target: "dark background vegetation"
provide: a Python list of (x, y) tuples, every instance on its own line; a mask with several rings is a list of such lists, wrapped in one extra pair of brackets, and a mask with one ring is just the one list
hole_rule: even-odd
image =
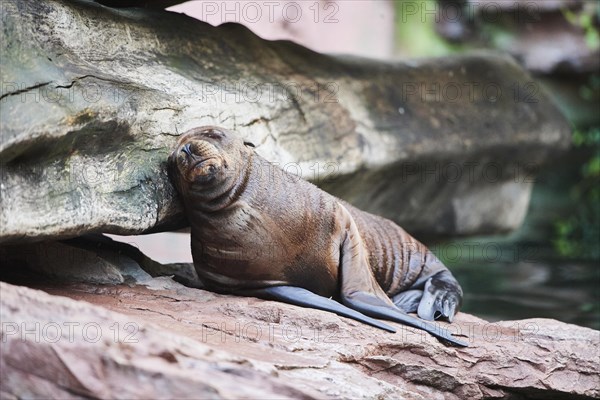
[[(431, 1), (410, 2), (420, 7), (438, 10), (438, 17), (423, 18), (423, 13), (407, 15), (405, 1), (395, 1), (396, 19), (396, 45), (398, 53), (407, 57), (425, 57), (451, 55), (479, 49), (488, 49), (510, 53), (528, 69), (537, 83), (551, 94), (572, 125), (574, 132), (570, 151), (544, 168), (536, 178), (528, 214), (522, 228), (508, 235), (462, 239), (432, 245), (433, 249), (454, 272), (466, 291), (464, 310), (491, 320), (536, 317), (552, 318), (600, 329), (600, 110), (599, 35), (600, 1), (535, 2), (515, 1), (480, 1), (475, 9), (465, 1), (439, 1), (434, 8)], [(454, 12), (457, 8), (463, 11), (459, 18)]]

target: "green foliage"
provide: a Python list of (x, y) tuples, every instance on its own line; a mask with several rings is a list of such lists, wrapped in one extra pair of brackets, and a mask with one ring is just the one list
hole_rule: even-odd
[[(579, 95), (584, 101), (597, 104), (600, 99), (600, 74), (595, 73), (591, 75), (588, 79), (587, 84), (582, 85), (579, 89)], [(598, 144), (598, 133), (590, 132), (591, 137), (587, 139), (589, 144)]]
[(563, 256), (573, 258), (600, 260), (600, 127), (595, 127), (586, 131), (576, 130), (573, 136), (573, 142), (576, 147), (592, 149), (592, 154), (583, 164), (581, 169), (580, 178), (571, 189), (570, 195), (575, 205), (571, 214), (555, 222), (555, 233), (553, 243), (557, 252)]
[(597, 1), (586, 3), (586, 7), (584, 7), (578, 11), (563, 9), (563, 14), (566, 20), (570, 22), (570, 23), (583, 29), (585, 33), (585, 39), (587, 46), (591, 49), (596, 49), (600, 48), (600, 34), (597, 27), (594, 24), (594, 18), (600, 16), (600, 3)]
[[(451, 44), (438, 35), (435, 30), (435, 16), (429, 12), (436, 9), (436, 3), (429, 0), (400, 0), (394, 2), (395, 9), (396, 41), (396, 47), (402, 55), (410, 57), (432, 57), (441, 56), (458, 53), (464, 50), (463, 46)], [(426, 9), (429, 13), (424, 12)]]

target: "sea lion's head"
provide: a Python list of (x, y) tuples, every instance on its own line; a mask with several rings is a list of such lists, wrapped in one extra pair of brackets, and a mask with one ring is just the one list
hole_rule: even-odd
[(191, 192), (198, 194), (207, 199), (225, 194), (229, 189), (233, 188), (246, 167), (247, 161), (251, 153), (242, 138), (232, 132), (222, 128), (211, 126), (207, 126), (192, 129), (181, 135), (175, 148), (168, 159), (169, 173), (172, 182), (184, 197)]

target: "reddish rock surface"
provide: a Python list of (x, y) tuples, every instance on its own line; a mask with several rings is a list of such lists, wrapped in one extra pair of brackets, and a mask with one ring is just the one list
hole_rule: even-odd
[(600, 396), (600, 332), (552, 320), (538, 319), (492, 323), (461, 313), (454, 324), (444, 326), (468, 338), (471, 346), (467, 348), (447, 347), (432, 337), (414, 329), (400, 326), (398, 333), (392, 334), (328, 313), (260, 299), (218, 295), (206, 291), (184, 287), (167, 278), (155, 278), (145, 286), (74, 284), (37, 286), (44, 291), (0, 283), (2, 305), (1, 398), (45, 397), (136, 398), (322, 398), (438, 399), (491, 398), (570, 398)]

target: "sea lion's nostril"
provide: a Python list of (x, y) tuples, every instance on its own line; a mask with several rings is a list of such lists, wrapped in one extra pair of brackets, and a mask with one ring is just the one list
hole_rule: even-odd
[(188, 143), (182, 147), (181, 151), (182, 151), (188, 155), (188, 156), (192, 156), (191, 149), (191, 145), (192, 144)]

